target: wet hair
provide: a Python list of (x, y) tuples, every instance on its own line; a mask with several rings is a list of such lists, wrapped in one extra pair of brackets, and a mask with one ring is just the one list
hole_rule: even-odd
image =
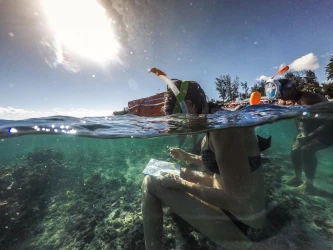
[[(300, 98), (301, 97), (301, 93), (296, 87), (293, 80), (287, 79), (279, 79), (278, 81), (281, 83), (280, 96), (281, 94), (280, 99), (284, 101), (292, 101), (292, 103), (293, 103), (297, 102)], [(289, 91), (286, 91), (287, 90)]]
[[(207, 102), (205, 93), (201, 87), (197, 82), (193, 81), (189, 81), (187, 92), (184, 101), (189, 100), (194, 104), (198, 110), (198, 114), (201, 114), (206, 104), (207, 106)], [(174, 107), (177, 101), (177, 100), (174, 94), (170, 88), (168, 87), (166, 92), (165, 95), (164, 108), (164, 112), (166, 115), (170, 115), (173, 113)], [(180, 89), (182, 81), (177, 79), (172, 79), (178, 89)]]
[(209, 102), (207, 103), (208, 105), (208, 111), (209, 109), (208, 113), (215, 113), (216, 111), (221, 109), (221, 105), (218, 104), (213, 102)]
[(281, 84), (281, 89), (284, 89), (287, 85), (291, 86), (295, 88), (294, 81), (289, 79), (283, 78), (282, 79), (278, 79), (278, 80)]

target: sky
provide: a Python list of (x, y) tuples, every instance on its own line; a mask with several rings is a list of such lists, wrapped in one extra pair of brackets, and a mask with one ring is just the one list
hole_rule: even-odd
[(239, 77), (240, 81), (247, 81), (251, 87), (259, 80), (271, 76), (283, 65), (288, 65), (295, 70), (310, 69), (314, 70), (320, 82), (326, 81), (325, 68), (333, 51), (333, 35), (332, 31), (333, 15), (333, 5), (331, 0), (315, 1), (311, 0), (279, 1), (252, 0), (113, 0), (11, 0), (0, 0), (0, 119), (16, 119), (32, 117), (56, 115), (85, 116), (106, 116), (127, 106), (128, 101), (153, 95), (165, 91), (166, 84), (147, 70), (155, 66), (162, 70), (171, 78), (186, 80), (194, 80), (200, 83), (209, 98), (218, 99), (218, 94), (215, 88), (215, 80), (218, 76), (229, 74), (232, 78)]

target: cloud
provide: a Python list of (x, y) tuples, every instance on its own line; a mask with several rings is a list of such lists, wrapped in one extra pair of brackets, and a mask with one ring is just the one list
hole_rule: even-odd
[(314, 70), (319, 68), (319, 65), (317, 57), (313, 53), (309, 53), (309, 54), (303, 56), (299, 58), (294, 61), (289, 65), (290, 69), (291, 70), (295, 71), (308, 70)]
[(328, 57), (333, 56), (333, 53), (326, 53), (320, 56), (321, 57)]
[(63, 116), (82, 117), (97, 117), (110, 116), (113, 114), (113, 110), (88, 109), (82, 108), (59, 109), (54, 109), (50, 111), (33, 111), (10, 107), (0, 107), (0, 115), (1, 119), (10, 120), (19, 120), (31, 118), (35, 118), (52, 116), (59, 115)]
[(284, 64), (286, 63), (282, 63), (280, 66), (276, 66), (272, 68), (274, 69), (278, 69), (278, 70), (287, 65)]
[(262, 80), (266, 81), (272, 77), (264, 76), (266, 75), (262, 75), (259, 77), (255, 79), (258, 81), (264, 81)]

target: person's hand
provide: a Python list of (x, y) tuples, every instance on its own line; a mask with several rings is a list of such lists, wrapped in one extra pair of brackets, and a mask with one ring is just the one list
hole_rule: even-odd
[(170, 148), (168, 149), (169, 153), (173, 159), (181, 161), (185, 161), (186, 159), (186, 155), (187, 153), (183, 150), (179, 148)]
[(311, 139), (303, 133), (300, 133), (296, 138), (299, 143), (299, 144), (303, 144), (304, 143), (308, 140)]
[(297, 139), (305, 138), (306, 136), (304, 132), (302, 132), (298, 134), (296, 138)]
[(162, 172), (160, 176), (158, 178), (163, 186), (167, 188), (180, 189), (182, 186), (184, 182), (184, 180), (178, 176), (170, 173)]
[(302, 144), (305, 143), (307, 141), (307, 137), (301, 137), (297, 139), (301, 145)]
[(278, 105), (284, 106), (285, 104), (286, 106), (286, 101), (282, 100), (283, 99), (278, 99)]

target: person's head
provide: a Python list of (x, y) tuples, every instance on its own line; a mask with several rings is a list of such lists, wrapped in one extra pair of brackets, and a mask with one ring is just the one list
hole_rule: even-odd
[(279, 81), (281, 85), (280, 88), (280, 99), (284, 100), (285, 101), (298, 101), (300, 93), (295, 86), (292, 80), (288, 79), (281, 79), (277, 80)]
[[(200, 114), (204, 113), (207, 108), (207, 102), (205, 93), (201, 87), (197, 82), (193, 81), (188, 81), (188, 85), (186, 95), (184, 99), (185, 103), (186, 103), (189, 113), (194, 114)], [(174, 109), (177, 102), (176, 96), (174, 94), (170, 88), (167, 88), (167, 90), (165, 96), (164, 107), (164, 111), (166, 115), (170, 115), (174, 113)], [(181, 89), (182, 80), (174, 80), (174, 83), (179, 90)]]
[(277, 79), (279, 80), (273, 79), (269, 79), (267, 82), (265, 87), (266, 95), (269, 99), (273, 99), (278, 98), (285, 101), (288, 100), (294, 100), (292, 101), (298, 100), (299, 96), (299, 92), (294, 85), (293, 81), (288, 79)]

